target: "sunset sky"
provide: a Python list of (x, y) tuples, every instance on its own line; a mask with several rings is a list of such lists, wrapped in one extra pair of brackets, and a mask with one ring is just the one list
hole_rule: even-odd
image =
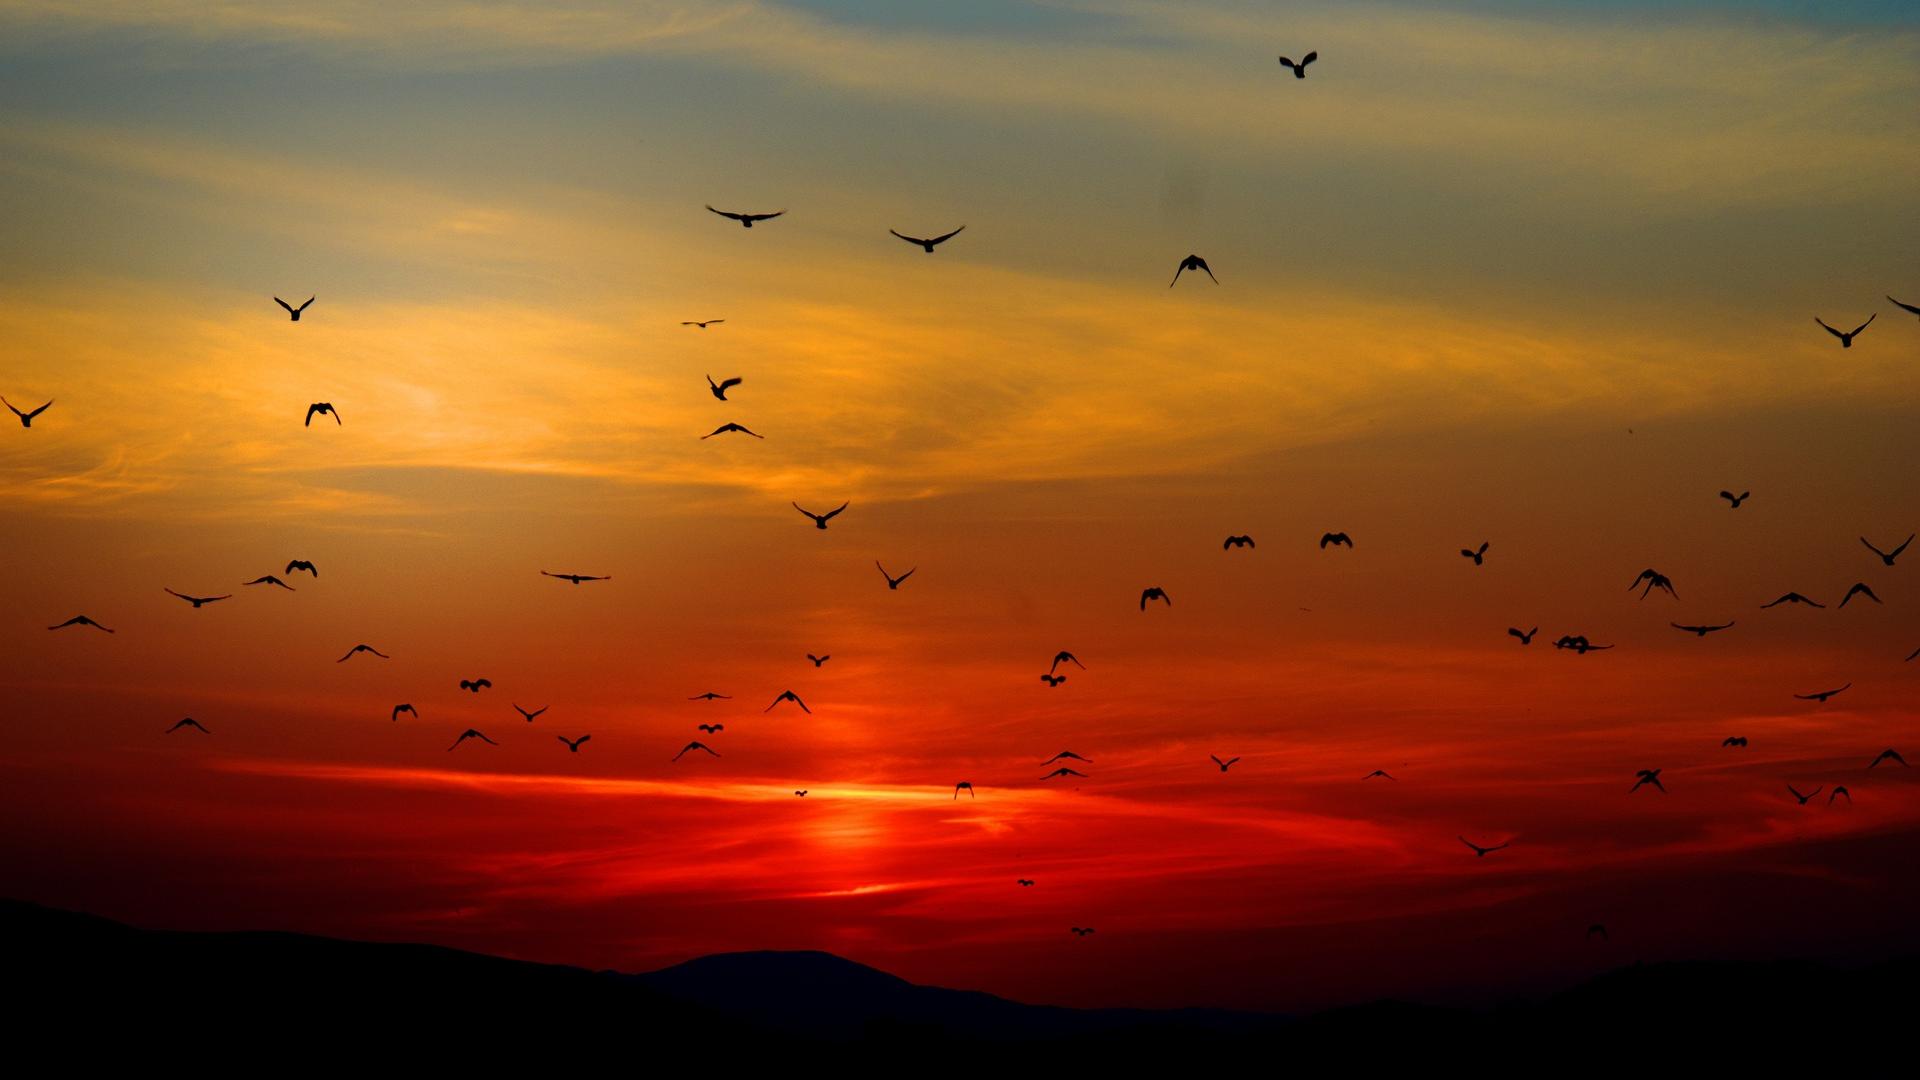
[[(27, 430), (0, 413), (0, 692), (0, 893), (166, 928), (304, 930), (634, 971), (735, 948), (823, 948), (915, 980), (1055, 1003), (1310, 1008), (1403, 993), (1436, 997), (1554, 986), (1636, 959), (1877, 954), (1920, 945), (1920, 780), (1877, 753), (1920, 754), (1920, 547), (1890, 569), (1872, 554), (1920, 529), (1920, 323), (1884, 295), (1920, 305), (1920, 10), (1902, 3), (807, 2), (0, 2), (0, 393), (22, 410), (55, 401)], [(1061, 749), (1087, 756), (1086, 779), (1039, 779)], [(1671, 576), (1679, 597), (1626, 589), (1647, 566)], [(788, 212), (748, 231), (702, 208)], [(1085, 661), (1054, 689), (1038, 680), (1061, 648)], [(886, 234), (935, 235), (966, 225), (931, 256)], [(1581, 656), (1549, 645), (1564, 633), (1617, 647)], [(1845, 351), (1813, 319), (1847, 328), (1879, 318)], [(790, 506), (849, 509), (821, 533)], [(1628, 791), (1641, 768), (1660, 768), (1669, 792)], [(1167, 281), (1190, 252), (1218, 276)], [(1828, 607), (1759, 607), (1793, 589)], [(162, 590), (235, 597), (195, 610)], [(47, 627), (83, 612), (116, 632)], [(1320, 53), (1301, 81), (1274, 58)], [(699, 437), (732, 420), (766, 437)], [(539, 571), (613, 575), (576, 588)], [(499, 742), (445, 749), (468, 726)], [(1667, 625), (1735, 622), (1703, 639)], [(1476, 859), (1455, 837), (1512, 847)], [(272, 297), (315, 304), (291, 324)], [(746, 380), (716, 402), (704, 377)], [(273, 572), (298, 591), (240, 584)]]

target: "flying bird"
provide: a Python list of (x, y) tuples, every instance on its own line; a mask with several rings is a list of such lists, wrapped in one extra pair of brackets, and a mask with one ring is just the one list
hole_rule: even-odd
[(799, 797), (806, 797), (808, 793), (809, 789), (795, 789), (794, 794)]
[(702, 723), (697, 728), (707, 734), (715, 734), (723, 732), (725, 728), (724, 724), (717, 723), (711, 724)]
[(723, 434), (731, 432), (740, 432), (759, 439), (764, 439), (764, 437), (737, 423), (728, 422), (707, 435), (701, 437), (701, 441)]
[(476, 694), (483, 689), (492, 687), (491, 680), (483, 677), (478, 679), (468, 680), (460, 680), (459, 684), (460, 688)]
[(1719, 492), (1719, 496), (1729, 502), (1732, 509), (1738, 509), (1741, 505), (1750, 495), (1750, 491), (1744, 492), (1738, 496), (1733, 495), (1730, 491), (1724, 490)]
[(1473, 850), (1478, 857), (1483, 857), (1489, 853), (1504, 849), (1510, 846), (1510, 841), (1491, 847), (1484, 847), (1466, 839), (1462, 836), (1456, 836), (1460, 841)]
[(731, 377), (717, 383), (712, 379), (711, 375), (707, 375), (706, 378), (709, 384), (711, 394), (718, 400), (727, 402), (726, 391), (730, 388), (743, 383), (743, 377)]
[(1144, 611), (1148, 602), (1152, 600), (1160, 600), (1170, 607), (1172, 602), (1162, 587), (1154, 586), (1142, 591), (1139, 604), (1140, 610)]
[(1629, 793), (1637, 791), (1643, 786), (1650, 784), (1660, 791), (1665, 794), (1666, 790), (1658, 776), (1664, 769), (1643, 769), (1636, 772), (1637, 779)]
[(30, 428), (32, 421), (54, 403), (52, 399), (42, 405), (30, 411), (24, 412), (14, 406), (0, 395), (0, 403), (4, 403), (8, 409), (14, 413), (24, 428)]
[(1512, 627), (1508, 628), (1507, 633), (1511, 636), (1519, 640), (1522, 645), (1530, 645), (1539, 628), (1538, 626), (1528, 631), (1523, 632), (1516, 628)]
[(342, 423), (340, 415), (332, 404), (328, 402), (317, 402), (310, 404), (306, 414), (304, 425), (310, 427), (313, 416), (317, 414), (330, 415), (335, 419), (338, 426)]
[(1915, 534), (1910, 534), (1910, 536), (1891, 552), (1882, 551), (1864, 537), (1860, 537), (1860, 542), (1881, 559), (1886, 566), (1893, 567), (1897, 558), (1902, 554), (1915, 538)]
[(1297, 63), (1285, 56), (1277, 57), (1280, 65), (1292, 71), (1296, 79), (1305, 79), (1307, 66), (1317, 59), (1317, 51), (1310, 51)]
[(540, 574), (567, 581), (576, 586), (582, 582), (591, 581), (602, 581), (611, 579), (611, 575), (600, 576), (570, 573), (555, 573), (542, 570)]
[(889, 590), (897, 590), (904, 581), (915, 573), (917, 567), (913, 568), (896, 578), (887, 572), (877, 559), (876, 566), (886, 579)]
[(1063, 750), (1046, 761), (1042, 762), (1042, 766), (1050, 765), (1063, 759), (1068, 759), (1091, 764), (1091, 760), (1069, 750)]
[(737, 221), (745, 228), (752, 228), (755, 222), (776, 218), (784, 214), (785, 210), (769, 213), (738, 213), (719, 210), (707, 204), (708, 210), (722, 217)]
[(703, 743), (698, 741), (691, 741), (671, 760), (676, 762), (687, 753), (696, 750), (703, 751), (715, 757), (719, 757), (718, 753), (714, 751)]
[(1044, 673), (1039, 676), (1041, 680), (1051, 687), (1055, 687), (1067, 680), (1067, 676), (1048, 673)]
[(812, 662), (816, 668), (823, 666), (827, 661), (831, 659), (831, 654), (819, 656), (809, 653), (805, 655)]
[(1843, 796), (1847, 798), (1850, 805), (1853, 803), (1849, 789), (1842, 785), (1836, 785), (1829, 794), (1829, 806), (1833, 803), (1836, 798)]
[(1852, 348), (1853, 339), (1871, 324), (1877, 316), (1877, 311), (1866, 322), (1861, 324), (1853, 330), (1845, 332), (1838, 330), (1816, 317), (1815, 321), (1829, 333), (1839, 339), (1843, 348)]
[(1647, 568), (1640, 573), (1629, 587), (1629, 591), (1644, 584), (1641, 596), (1643, 600), (1655, 588), (1662, 589), (1677, 599), (1677, 593), (1674, 589), (1670, 578), (1651, 568)]
[(305, 571), (317, 579), (317, 569), (311, 561), (295, 559), (289, 562), (283, 572), (290, 574), (297, 571)]
[(940, 236), (929, 238), (921, 238), (905, 235), (889, 228), (891, 234), (907, 242), (921, 246), (926, 253), (932, 254), (936, 246), (952, 238), (965, 229), (965, 224), (953, 230)]
[(1803, 794), (1796, 789), (1793, 785), (1789, 784), (1787, 786), (1791, 794), (1798, 800), (1798, 804), (1804, 806), (1814, 797), (1818, 795), (1824, 788), (1817, 788), (1810, 793)]
[(1059, 777), (1072, 776), (1085, 778), (1086, 774), (1080, 772), (1069, 767), (1061, 766), (1040, 779), (1044, 780)]
[(1460, 553), (1463, 557), (1471, 559), (1477, 567), (1483, 565), (1484, 555), (1490, 546), (1488, 542), (1483, 542), (1478, 549), (1461, 549)]
[(1863, 595), (1877, 604), (1882, 603), (1872, 589), (1864, 583), (1857, 583), (1849, 588), (1838, 607), (1843, 609), (1855, 595)]
[(1218, 284), (1217, 278), (1213, 274), (1205, 259), (1195, 254), (1190, 254), (1181, 261), (1169, 286), (1171, 289), (1177, 282), (1182, 273), (1189, 271), (1205, 272), (1214, 283)]
[(1226, 773), (1232, 765), (1236, 763), (1240, 760), (1239, 755), (1223, 761), (1216, 755), (1210, 755), (1211, 760), (1219, 767), (1219, 772)]
[(691, 696), (688, 700), (730, 700), (730, 696), (709, 691), (700, 695)]
[(1223, 550), (1228, 550), (1239, 547), (1257, 547), (1252, 537), (1247, 535), (1230, 535), (1223, 541)]
[(399, 715), (403, 712), (407, 713), (418, 719), (419, 715), (414, 705), (410, 703), (394, 705), (391, 714), (391, 720), (397, 722)]
[(1910, 767), (1901, 754), (1896, 749), (1888, 748), (1880, 753), (1869, 765), (1870, 769), (1885, 761), (1891, 761), (1906, 767)]
[(827, 529), (827, 522), (848, 508), (851, 502), (843, 502), (842, 506), (823, 515), (815, 514), (800, 507), (797, 503), (793, 503), (794, 508), (814, 521), (817, 528), (821, 530)]
[(1852, 686), (1850, 682), (1839, 688), (1827, 691), (1810, 694), (1794, 694), (1795, 698), (1803, 700), (1811, 700), (1824, 703), (1831, 697), (1844, 691)]
[(1611, 649), (1613, 645), (1593, 645), (1585, 635), (1564, 635), (1554, 642), (1554, 648), (1559, 649), (1565, 649), (1573, 651), (1580, 656), (1591, 651), (1601, 651)]
[(1728, 623), (1715, 625), (1686, 625), (1675, 623), (1669, 623), (1673, 628), (1694, 634), (1699, 637), (1703, 637), (1710, 633), (1721, 631), (1735, 625), (1735, 621), (1731, 619)]
[(563, 736), (556, 736), (557, 739), (567, 745), (570, 752), (577, 753), (580, 746), (591, 739), (591, 735), (584, 735), (576, 739), (570, 740)]
[(309, 300), (301, 304), (296, 308), (275, 295), (274, 301), (289, 313), (291, 321), (298, 322), (304, 310), (314, 302), (315, 297), (310, 296)]
[(1070, 662), (1085, 670), (1085, 665), (1079, 661), (1075, 655), (1069, 651), (1062, 650), (1057, 652), (1050, 667), (1050, 673), (1058, 668), (1058, 665), (1064, 662)]
[(163, 587), (163, 591), (188, 602), (197, 610), (205, 604), (231, 598), (232, 594), (227, 594), (218, 596), (202, 597), (191, 596)]
[[(510, 703), (515, 710), (529, 723), (533, 722), (536, 718), (548, 710), (550, 706), (542, 707), (536, 710), (530, 711), (519, 706), (515, 703)], [(480, 680), (484, 682), (487, 680)]]
[(1729, 736), (1723, 740), (1721, 746), (1724, 748), (1734, 747), (1739, 748), (1744, 748), (1748, 746), (1748, 741), (1747, 737), (1741, 736)]
[(1088, 927), (1079, 927), (1070, 927), (1070, 931), (1079, 937), (1084, 937), (1095, 932), (1094, 928)]
[(1783, 604), (1803, 604), (1822, 609), (1826, 606), (1795, 592), (1789, 592), (1772, 602), (1761, 605), (1762, 610)]
[(107, 628), (85, 615), (79, 615), (56, 625), (48, 627), (49, 630), (57, 630), (72, 626), (88, 626), (109, 633), (114, 633), (113, 629)]
[(389, 656), (363, 643), (355, 646), (344, 656), (335, 662), (343, 663), (357, 653), (366, 652), (384, 659), (389, 659)]
[(1363, 777), (1363, 780), (1369, 780), (1377, 777), (1386, 779), (1397, 782), (1397, 778), (1394, 777), (1384, 769), (1377, 769)]
[(789, 689), (781, 692), (763, 712), (768, 712), (783, 701), (791, 701), (800, 707), (806, 713), (810, 715), (811, 711), (798, 695)]
[(681, 326), (693, 326), (704, 330), (711, 325), (722, 323), (726, 320), (722, 318), (715, 318), (717, 319), (681, 321)]
[(275, 575), (268, 574), (244, 583), (243, 586), (249, 586), (265, 584), (277, 586), (289, 591), (297, 591)]
[(953, 797), (956, 801), (960, 790), (965, 789), (969, 794), (970, 798), (976, 798), (977, 796), (971, 781), (963, 781), (956, 783)]
[(457, 748), (460, 744), (471, 738), (477, 738), (491, 745), (500, 745), (476, 729), (468, 728), (447, 748), (449, 753)]
[(166, 734), (170, 734), (184, 727), (190, 727), (204, 734), (211, 734), (208, 730), (196, 720), (189, 717), (179, 721), (167, 729)]
[(1319, 539), (1319, 548), (1324, 549), (1331, 545), (1353, 548), (1353, 542), (1346, 532), (1327, 532)]
[(1022, 879), (1016, 879), (1019, 886), (1026, 887), (1031, 887), (1035, 884), (1034, 880), (1021, 878)]

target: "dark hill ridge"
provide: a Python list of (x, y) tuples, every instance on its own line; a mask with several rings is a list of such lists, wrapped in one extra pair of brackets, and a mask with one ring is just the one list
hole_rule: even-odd
[(703, 1061), (953, 1064), (925, 1056), (943, 1050), (1009, 1052), (1028, 1064), (1068, 1060), (1121, 1067), (1211, 1060), (1235, 1052), (1394, 1060), (1522, 1061), (1543, 1054), (1572, 1064), (1670, 1050), (1711, 1055), (1718, 1062), (1848, 1053), (1904, 1031), (1920, 996), (1920, 964), (1902, 958), (1854, 970), (1800, 961), (1652, 964), (1620, 969), (1545, 1000), (1474, 1011), (1388, 1001), (1296, 1018), (1217, 1010), (1078, 1009), (1027, 1005), (984, 993), (925, 987), (823, 952), (750, 952), (709, 956), (640, 976), (532, 963), (431, 946), (355, 942), (288, 933), (154, 931), (20, 902), (0, 900), (0, 957), (15, 1048), (53, 1048), (86, 1063), (192, 1060), (197, 1064), (324, 1058), (583, 1064), (621, 1055), (649, 1065), (697, 1052)]

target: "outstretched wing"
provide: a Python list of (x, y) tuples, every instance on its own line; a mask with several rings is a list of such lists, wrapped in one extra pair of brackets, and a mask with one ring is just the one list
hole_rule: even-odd
[(705, 207), (710, 211), (722, 217), (738, 221), (743, 219), (743, 215), (736, 213), (718, 210), (709, 204)]
[(294, 312), (295, 309), (277, 296), (275, 296), (274, 301), (290, 313)]
[(962, 225), (954, 230), (940, 236), (933, 238), (928, 242), (935, 245), (945, 242), (964, 230), (966, 226)]
[[(722, 381), (717, 386), (723, 391), (737, 385), (739, 385), (743, 382), (743, 378), (739, 377), (732, 377)], [(717, 322), (722, 320), (714, 320)]]
[(1817, 316), (1814, 321), (1829, 333), (1838, 338), (1844, 338), (1846, 335), (1827, 324)]

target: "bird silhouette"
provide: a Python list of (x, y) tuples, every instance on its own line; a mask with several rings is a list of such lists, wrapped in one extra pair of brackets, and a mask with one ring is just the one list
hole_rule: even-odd
[(1629, 587), (1629, 591), (1644, 584), (1640, 599), (1644, 599), (1655, 588), (1662, 589), (1677, 599), (1677, 593), (1674, 589), (1670, 578), (1651, 568), (1647, 568), (1640, 573)]
[(399, 715), (403, 712), (411, 714), (416, 719), (420, 718), (418, 712), (414, 705), (409, 703), (395, 705), (392, 710), (390, 720), (397, 722)]
[(1854, 596), (1862, 595), (1877, 604), (1882, 603), (1872, 589), (1864, 583), (1855, 583), (1847, 591), (1838, 607), (1843, 609)]
[(1460, 553), (1463, 557), (1471, 559), (1476, 566), (1483, 565), (1484, 555), (1490, 545), (1485, 541), (1476, 549), (1461, 549)]
[(705, 723), (696, 726), (704, 733), (711, 734), (722, 733), (725, 729), (725, 725), (720, 723), (709, 724)]
[(1788, 783), (1787, 787), (1791, 794), (1798, 800), (1798, 804), (1804, 806), (1814, 797), (1818, 795), (1824, 788), (1816, 788), (1812, 792), (1804, 794), (1800, 792), (1792, 785)]
[(831, 658), (831, 654), (818, 656), (809, 653), (805, 655), (812, 662), (817, 669), (822, 666)]
[(1140, 595), (1139, 608), (1144, 611), (1148, 602), (1152, 600), (1160, 600), (1170, 607), (1172, 602), (1162, 587), (1155, 586), (1144, 589)]
[(1507, 631), (1508, 635), (1518, 639), (1522, 645), (1530, 645), (1539, 628), (1537, 626), (1530, 630), (1523, 632), (1518, 629), (1510, 626)]
[(1095, 932), (1094, 928), (1088, 927), (1079, 927), (1070, 927), (1070, 932), (1079, 937), (1084, 937)]
[(78, 615), (59, 624), (47, 628), (50, 630), (57, 630), (72, 626), (88, 626), (109, 633), (114, 633), (113, 629), (107, 628), (85, 615)]
[(1059, 777), (1072, 776), (1085, 778), (1086, 774), (1077, 771), (1069, 767), (1061, 766), (1040, 779), (1044, 780)]
[(1051, 765), (1063, 759), (1068, 759), (1090, 764), (1091, 760), (1069, 750), (1063, 750), (1046, 761), (1042, 762), (1042, 766)]
[(317, 579), (317, 569), (311, 561), (295, 559), (289, 562), (283, 572), (290, 574), (297, 571), (305, 571)]
[(1906, 767), (1910, 767), (1901, 754), (1895, 749), (1889, 748), (1884, 750), (1868, 765), (1869, 770), (1884, 761), (1891, 761)]
[(1849, 789), (1843, 785), (1837, 785), (1829, 792), (1829, 806), (1839, 797), (1844, 796), (1847, 798), (1850, 805), (1853, 801)]
[(1182, 273), (1189, 271), (1205, 272), (1214, 283), (1218, 284), (1217, 278), (1213, 274), (1205, 259), (1195, 254), (1191, 254), (1181, 260), (1169, 287), (1172, 288), (1177, 282)]
[(1829, 698), (1850, 688), (1851, 682), (1840, 687), (1832, 690), (1810, 694), (1797, 694), (1793, 695), (1796, 699), (1817, 701), (1824, 704)]
[(577, 753), (580, 745), (590, 740), (591, 735), (584, 735), (576, 739), (570, 740), (563, 736), (556, 736), (557, 739), (567, 745), (570, 752)]
[(328, 402), (316, 402), (309, 405), (306, 415), (304, 425), (310, 427), (311, 421), (316, 414), (331, 415), (336, 421), (337, 426), (342, 423), (340, 415), (332, 404)]
[(1051, 687), (1055, 687), (1067, 680), (1067, 676), (1048, 673), (1044, 673), (1039, 676), (1041, 680)]
[(963, 781), (956, 783), (953, 798), (956, 801), (960, 790), (965, 789), (971, 798), (976, 798), (977, 794), (971, 781)]
[(556, 573), (542, 570), (541, 575), (568, 581), (574, 586), (589, 581), (603, 581), (611, 579), (611, 575), (590, 575), (571, 573)]
[(1019, 886), (1024, 887), (1031, 887), (1035, 884), (1034, 880), (1021, 878), (1022, 879), (1016, 879)]
[(917, 567), (913, 568), (896, 578), (886, 571), (877, 559), (875, 565), (886, 579), (889, 590), (897, 590), (901, 584), (915, 573)]
[(716, 383), (711, 376), (707, 374), (706, 378), (709, 384), (711, 394), (718, 400), (727, 402), (726, 391), (730, 388), (744, 383), (742, 377), (732, 377)]
[(905, 235), (889, 228), (890, 234), (907, 242), (921, 246), (927, 254), (933, 253), (936, 246), (952, 238), (965, 229), (965, 224), (953, 230), (940, 236), (929, 238), (922, 238)]
[(1852, 348), (1853, 339), (1871, 324), (1877, 316), (1877, 311), (1866, 322), (1861, 324), (1853, 330), (1844, 332), (1834, 328), (1815, 316), (1815, 321), (1830, 334), (1839, 339), (1843, 348)]
[(738, 213), (719, 210), (707, 204), (708, 210), (722, 217), (737, 221), (745, 228), (752, 228), (755, 222), (776, 218), (784, 214), (785, 210), (769, 213)]
[(1738, 496), (1733, 495), (1730, 491), (1724, 490), (1719, 492), (1719, 496), (1729, 502), (1732, 509), (1738, 509), (1746, 499), (1750, 497), (1751, 491), (1744, 492)]
[(178, 721), (166, 730), (165, 734), (170, 734), (184, 727), (190, 727), (205, 735), (211, 732), (193, 718), (189, 717)]
[(806, 797), (808, 793), (809, 789), (795, 789), (794, 794), (799, 797)]
[(0, 403), (4, 403), (8, 409), (14, 413), (24, 428), (30, 428), (33, 420), (53, 404), (52, 399), (37, 408), (24, 412), (14, 406), (2, 396), (0, 396)]
[(1915, 534), (1910, 534), (1910, 536), (1891, 552), (1882, 551), (1864, 537), (1860, 537), (1860, 542), (1881, 559), (1885, 566), (1893, 567), (1897, 558), (1902, 554), (1915, 538)]
[(1236, 763), (1240, 760), (1239, 755), (1223, 761), (1216, 755), (1210, 755), (1211, 760), (1219, 767), (1219, 772), (1226, 773), (1232, 765)]
[(1553, 643), (1555, 648), (1570, 650), (1579, 655), (1592, 651), (1601, 651), (1612, 649), (1613, 645), (1593, 645), (1585, 635), (1564, 635)]
[(1050, 667), (1050, 673), (1058, 668), (1061, 663), (1070, 662), (1085, 670), (1085, 665), (1079, 661), (1075, 655), (1069, 651), (1062, 650), (1057, 652)]
[(1660, 791), (1665, 794), (1666, 790), (1658, 776), (1664, 769), (1643, 769), (1636, 772), (1637, 779), (1629, 793), (1637, 791), (1643, 786), (1650, 784)]
[[(510, 703), (517, 713), (523, 716), (526, 722), (531, 723), (538, 717), (548, 710), (550, 706), (541, 707), (540, 709), (530, 711), (519, 706), (515, 703)], [(483, 683), (487, 680), (481, 680)]]
[(451, 752), (468, 739), (477, 738), (491, 745), (500, 745), (476, 729), (468, 728), (446, 749)]
[(1772, 602), (1761, 605), (1762, 610), (1783, 604), (1802, 604), (1817, 608), (1824, 608), (1825, 605), (1812, 600), (1796, 592), (1789, 592)]
[(296, 308), (275, 295), (274, 301), (290, 314), (290, 320), (294, 322), (300, 321), (301, 316), (305, 309), (313, 303), (315, 298), (310, 296), (309, 300), (301, 304)]
[(1456, 836), (1459, 841), (1474, 851), (1477, 857), (1483, 857), (1489, 853), (1501, 850), (1510, 846), (1511, 841), (1505, 842), (1497, 846), (1487, 847), (1479, 845), (1461, 836)]
[(1386, 779), (1397, 782), (1397, 778), (1394, 777), (1384, 769), (1377, 769), (1363, 777), (1363, 780), (1369, 780), (1377, 777)]
[(1285, 56), (1277, 57), (1280, 65), (1290, 70), (1297, 79), (1305, 79), (1307, 66), (1317, 59), (1317, 51), (1310, 51), (1297, 63)]
[(1352, 548), (1353, 542), (1346, 532), (1327, 532), (1319, 539), (1319, 548), (1324, 549), (1331, 545)]
[(1724, 738), (1721, 746), (1724, 748), (1735, 747), (1740, 748), (1744, 748), (1748, 746), (1748, 741), (1747, 737), (1741, 736), (1731, 736)]
[(1897, 300), (1887, 294), (1887, 299), (1898, 307), (1908, 312), (1916, 315), (1920, 315), (1920, 308)]
[(483, 689), (492, 687), (491, 680), (483, 677), (471, 680), (460, 680), (459, 684), (460, 688), (476, 694)]
[(363, 643), (355, 646), (345, 655), (336, 662), (342, 663), (349, 659), (355, 654), (365, 652), (384, 659), (390, 659), (389, 656), (370, 646)]
[(1686, 625), (1675, 623), (1669, 623), (1673, 628), (1694, 634), (1700, 637), (1729, 628), (1735, 625), (1735, 621), (1731, 619), (1728, 623), (1715, 625)]
[(1610, 940), (1607, 929), (1603, 924), (1596, 923), (1590, 925), (1586, 932), (1586, 937), (1590, 940), (1596, 936), (1600, 937), (1604, 942)]
[(233, 594), (227, 594), (218, 596), (198, 597), (180, 593), (169, 588), (162, 588), (167, 593), (190, 603), (195, 610), (206, 604), (230, 598)]
[(693, 326), (703, 330), (712, 325), (725, 322), (726, 320), (721, 318), (705, 320), (696, 320), (682, 321), (681, 326)]
[(702, 441), (725, 433), (734, 432), (743, 433), (758, 439), (764, 439), (764, 436), (752, 431), (746, 427), (737, 423), (728, 422), (707, 435), (701, 437)]
[(703, 751), (715, 757), (720, 757), (718, 753), (700, 741), (691, 741), (678, 753), (671, 760), (676, 762), (687, 753), (696, 750)]
[(702, 694), (692, 696), (687, 700), (731, 700), (730, 696), (709, 691)]
[(763, 712), (768, 712), (783, 701), (791, 701), (802, 708), (803, 712), (810, 715), (811, 711), (800, 697), (789, 689), (781, 692)]
[(297, 591), (277, 576), (269, 574), (243, 583), (243, 586), (249, 586), (266, 584), (277, 586), (288, 591)]
[(814, 521), (817, 528), (821, 530), (827, 529), (827, 522), (848, 508), (851, 502), (843, 502), (842, 506), (823, 515), (815, 514), (800, 507), (797, 503), (793, 503), (794, 508)]

